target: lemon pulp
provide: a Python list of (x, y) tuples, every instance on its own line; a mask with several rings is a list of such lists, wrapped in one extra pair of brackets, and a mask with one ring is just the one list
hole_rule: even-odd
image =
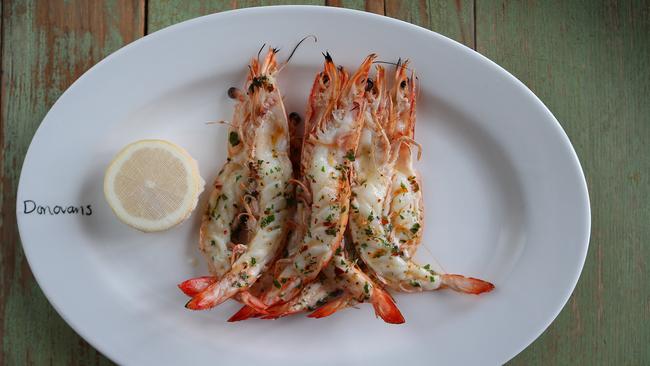
[(166, 230), (180, 223), (188, 217), (196, 206), (199, 195), (203, 189), (204, 182), (200, 176), (196, 162), (183, 148), (170, 142), (162, 140), (142, 140), (131, 144), (122, 149), (113, 160), (107, 169), (104, 182), (104, 193), (109, 204), (119, 219), (132, 227), (146, 232)]

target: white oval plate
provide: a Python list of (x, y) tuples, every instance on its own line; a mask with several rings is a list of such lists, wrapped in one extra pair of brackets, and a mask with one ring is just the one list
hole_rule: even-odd
[[(577, 282), (587, 251), (591, 216), (585, 180), (571, 143), (552, 114), (521, 82), (481, 55), (438, 34), (401, 21), (366, 13), (334, 8), (292, 6), (239, 10), (207, 16), (170, 27), (137, 41), (106, 58), (77, 80), (53, 106), (35, 135), (25, 160), (18, 192), (17, 214), (21, 237), (30, 266), (43, 291), (62, 317), (91, 344), (119, 364), (246, 364), (289, 365), (369, 364), (386, 365), (434, 362), (441, 364), (494, 364), (506, 362), (538, 337), (559, 313)], [(225, 128), (205, 123), (230, 118), (233, 104), (226, 96), (228, 86), (242, 86), (248, 60), (265, 43), (282, 48), (281, 59), (303, 35), (316, 34), (318, 43), (306, 41), (279, 78), (288, 111), (304, 112), (311, 81), (322, 65), (321, 51), (330, 50), (336, 62), (352, 69), (370, 52), (377, 52), (383, 60), (411, 59), (421, 81), (416, 138), (425, 146), (419, 166), (423, 174), (426, 209), (424, 244), (419, 256), (426, 258), (432, 253), (447, 271), (488, 279), (497, 285), (492, 293), (475, 297), (446, 291), (396, 296), (407, 323), (396, 327), (376, 319), (367, 303), (319, 321), (300, 316), (274, 321), (224, 322), (239, 306), (232, 301), (212, 311), (194, 312), (184, 309), (185, 298), (175, 286), (179, 281), (207, 273), (196, 246), (199, 215), (171, 231), (145, 235), (118, 222), (105, 202), (102, 191), (103, 172), (112, 157), (123, 146), (137, 139), (163, 138), (184, 146), (199, 162), (203, 177), (210, 183), (225, 158)], [(83, 212), (61, 214), (56, 206), (84, 206)]]

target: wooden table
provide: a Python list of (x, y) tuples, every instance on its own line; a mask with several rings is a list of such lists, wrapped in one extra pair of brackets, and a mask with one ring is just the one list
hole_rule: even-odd
[[(558, 318), (539, 339), (514, 359), (511, 364), (536, 364), (625, 365), (650, 363), (650, 99), (650, 1), (535, 1), (435, 0), (409, 1), (313, 0), (304, 3), (351, 7), (398, 18), (433, 30), (454, 39), (494, 60), (526, 84), (553, 112), (569, 136), (581, 160), (589, 186), (592, 209), (592, 238), (586, 264), (575, 292)], [(111, 363), (84, 341), (55, 312), (36, 283), (25, 259), (16, 228), (15, 204), (17, 184), (25, 152), (38, 125), (52, 104), (74, 80), (109, 53), (147, 34), (183, 20), (236, 7), (273, 4), (281, 1), (90, 0), (3, 0), (1, 9), (2, 63), (0, 181), (1, 224), (0, 269), (0, 364), (97, 365)]]

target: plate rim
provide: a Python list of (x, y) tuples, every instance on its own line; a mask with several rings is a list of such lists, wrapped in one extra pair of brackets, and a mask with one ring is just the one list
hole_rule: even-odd
[[(526, 349), (547, 330), (567, 304), (577, 285), (586, 261), (590, 242), (592, 217), (589, 191), (584, 171), (573, 144), (558, 120), (540, 98), (521, 81), (504, 68), (487, 57), (457, 41), (429, 29), (395, 18), (359, 10), (315, 5), (273, 5), (234, 9), (200, 16), (167, 26), (123, 46), (109, 54), (79, 76), (57, 99), (48, 110), (33, 135), (23, 161), (16, 196), (16, 213), (20, 212), (20, 206), (17, 198), (21, 196), (24, 178), (23, 171), (33, 154), (32, 145), (51, 113), (60, 102), (90, 74), (117, 57), (133, 48), (169, 33), (204, 22), (216, 21), (220, 18), (235, 17), (249, 13), (262, 13), (270, 11), (297, 10), (340, 13), (369, 18), (379, 18), (385, 22), (390, 22), (411, 28), (414, 31), (425, 33), (431, 37), (437, 38), (464, 53), (465, 57), (475, 57), (515, 84), (520, 92), (529, 94), (538, 106), (551, 121), (554, 129), (570, 152), (571, 162), (580, 179), (578, 188), (584, 194), (579, 198), (585, 211), (585, 227), (581, 229), (584, 242), (580, 243), (580, 263), (576, 267), (567, 290), (562, 295), (561, 305), (552, 312), (552, 316), (544, 322), (544, 326), (532, 333), (528, 339), (518, 342), (520, 346), (513, 354), (509, 354), (502, 362), (508, 362)], [(23, 241), (23, 216), (16, 214), (17, 224), (21, 245), (32, 274), (49, 303), (61, 317), (74, 331), (103, 355), (115, 363), (120, 356), (112, 354), (89, 332), (84, 331), (60, 305), (53, 301), (50, 290), (43, 286), (43, 279), (33, 267), (31, 257)]]

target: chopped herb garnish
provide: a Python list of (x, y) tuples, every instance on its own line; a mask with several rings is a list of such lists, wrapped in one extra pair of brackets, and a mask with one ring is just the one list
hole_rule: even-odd
[(365, 282), (364, 288), (364, 292), (367, 294), (369, 294), (369, 286), (368, 282)]
[(410, 229), (410, 231), (414, 234), (415, 234), (419, 231), (420, 227), (420, 224), (419, 223), (415, 223)]
[(420, 283), (416, 281), (411, 281), (410, 284), (413, 287), (419, 287), (417, 288), (421, 287)]
[(279, 289), (282, 287), (280, 283), (275, 279), (273, 281), (274, 286)]
[(335, 236), (337, 232), (338, 231), (336, 227), (330, 227), (325, 230), (326, 235), (327, 234), (333, 236)]
[(263, 228), (267, 226), (275, 220), (275, 216), (272, 214), (263, 218), (260, 223), (260, 226)]
[(325, 166), (322, 166), (321, 169), (322, 172), (325, 172)]
[(392, 254), (394, 255), (398, 255), (399, 253), (399, 247), (397, 245), (393, 245), (391, 249)]
[(251, 265), (255, 265), (256, 263), (256, 259), (257, 258), (253, 257), (251, 259)]
[(348, 150), (347, 155), (346, 153), (345, 158), (349, 160), (350, 161), (355, 161), (355, 155), (353, 150)]

